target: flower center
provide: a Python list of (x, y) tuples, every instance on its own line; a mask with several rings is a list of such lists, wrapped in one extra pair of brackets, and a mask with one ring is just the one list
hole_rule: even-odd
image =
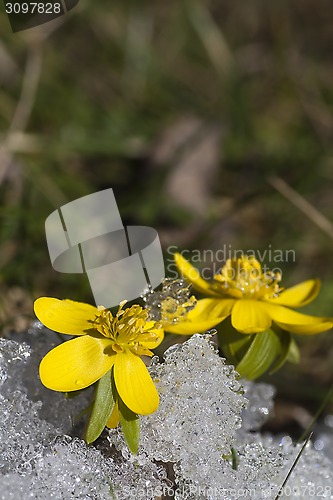
[(99, 312), (95, 322), (95, 327), (98, 332), (112, 341), (111, 346), (112, 350), (117, 353), (124, 352), (127, 348), (139, 355), (150, 355), (154, 354), (142, 344), (146, 343), (159, 345), (160, 337), (156, 331), (161, 328), (161, 324), (148, 320), (149, 312), (138, 305), (134, 305), (126, 309), (122, 309), (126, 301), (121, 302), (118, 310), (114, 317), (110, 310), (106, 310), (103, 306), (98, 306)]
[(278, 286), (281, 279), (281, 273), (275, 273), (270, 270), (263, 272), (261, 265), (253, 256), (244, 256), (238, 258), (228, 259), (226, 263), (218, 274), (214, 276), (215, 284), (212, 286), (219, 292), (235, 298), (258, 299), (265, 297), (270, 298), (275, 297), (283, 290)]

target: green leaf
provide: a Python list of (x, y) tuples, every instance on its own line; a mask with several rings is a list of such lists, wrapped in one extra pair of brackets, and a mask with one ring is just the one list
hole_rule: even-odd
[(274, 331), (277, 335), (280, 341), (281, 350), (280, 351), (280, 355), (274, 364), (271, 370), (270, 369), (270, 374), (272, 374), (279, 370), (285, 363), (287, 361), (292, 340), (291, 336), (289, 332), (284, 331), (281, 329), (274, 328)]
[(243, 334), (234, 329), (232, 326), (230, 318), (226, 318), (221, 324), (216, 327), (218, 336), (219, 344), (228, 362), (237, 365), (242, 359), (246, 353), (251, 344), (253, 340), (253, 335)]
[(273, 330), (270, 329), (264, 332), (256, 334), (253, 334), (254, 338), (251, 344), (243, 358), (236, 366), (236, 369), (242, 377), (244, 377), (250, 380), (257, 378), (267, 371), (270, 366), (281, 350), (280, 340)]
[(296, 342), (293, 338), (291, 338), (291, 342), (289, 348), (287, 358), (288, 361), (292, 363), (297, 364), (300, 362), (300, 352)]
[(233, 364), (235, 366), (239, 364), (245, 355), (250, 346), (252, 341), (253, 341), (253, 335), (251, 339), (246, 339), (246, 341), (240, 345), (241, 344), (235, 343), (227, 344), (222, 347), (223, 354), (229, 364)]
[(96, 386), (95, 398), (90, 418), (85, 435), (85, 441), (89, 444), (95, 441), (100, 435), (104, 429), (107, 422), (114, 408), (116, 401), (112, 384), (112, 371), (109, 371), (99, 380)]
[(120, 421), (125, 440), (127, 444), (130, 451), (135, 455), (136, 455), (138, 451), (140, 431), (140, 421), (138, 415), (131, 411), (123, 402), (119, 396), (118, 404), (119, 406)]

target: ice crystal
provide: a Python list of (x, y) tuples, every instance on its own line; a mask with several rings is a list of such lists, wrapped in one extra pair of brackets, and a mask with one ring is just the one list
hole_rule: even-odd
[(28, 400), (26, 396), (18, 391), (14, 391), (9, 399), (0, 396), (0, 412), (1, 416), (0, 437), (0, 469), (2, 473), (12, 470), (29, 470), (31, 466), (31, 460), (41, 452), (43, 442), (47, 441), (50, 437), (55, 435), (56, 429), (46, 422), (39, 419), (38, 412), (42, 403), (34, 403)]
[[(287, 436), (281, 439), (277, 439), (270, 436), (262, 436), (258, 434), (248, 434), (248, 443), (239, 446), (238, 450), (239, 462), (234, 489), (239, 491), (244, 490), (248, 491), (248, 497), (255, 499), (266, 499), (275, 500), (278, 493), (301, 448), (301, 445), (294, 445), (291, 439)], [(332, 465), (326, 457), (316, 452), (310, 443), (303, 452), (297, 465), (294, 469), (279, 498), (302, 498), (309, 499), (314, 496), (312, 485), (318, 493), (327, 488), (324, 498), (333, 498), (333, 486), (331, 472)]]
[[(18, 390), (27, 395), (28, 399), (35, 402), (40, 402), (38, 411), (39, 417), (52, 423), (57, 422), (57, 426), (58, 430), (65, 434), (70, 432), (78, 417), (89, 404), (91, 396), (91, 389), (89, 389), (78, 397), (66, 397), (65, 394), (49, 390), (40, 382), (39, 375), (39, 365), (41, 360), (48, 351), (60, 344), (62, 340), (60, 336), (54, 332), (46, 328), (39, 322), (35, 322), (26, 333), (13, 336), (13, 338), (18, 338), (25, 341), (20, 343), (9, 340), (2, 340), (4, 346), (2, 350), (6, 353), (3, 363), (5, 370), (8, 375), (8, 381), (3, 387), (2, 394), (9, 396), (13, 391)], [(0, 356), (0, 374), (2, 364)], [(16, 361), (21, 361), (19, 368)], [(0, 342), (0, 354), (2, 345)]]
[[(100, 451), (92, 447), (88, 447), (83, 440), (63, 435), (63, 429), (67, 424), (68, 416), (66, 402), (63, 395), (47, 391), (51, 394), (61, 397), (62, 404), (60, 409), (51, 403), (47, 394), (43, 413), (49, 420), (53, 419), (54, 425), (41, 418), (42, 401), (32, 401), (27, 397), (27, 393), (35, 399), (37, 394), (43, 399), (46, 395), (38, 380), (34, 356), (30, 356), (30, 347), (8, 340), (0, 339), (0, 370), (2, 383), (0, 401), (1, 422), (0, 427), (0, 500), (13, 499), (17, 500), (36, 499), (42, 500), (52, 498), (59, 500), (76, 499), (108, 500), (115, 498), (122, 500), (128, 497), (128, 489), (140, 489), (143, 494), (135, 497), (143, 499), (153, 499), (156, 491), (163, 489), (167, 483), (165, 470), (147, 458), (144, 462), (139, 463), (134, 460), (126, 460), (119, 454), (106, 456)], [(46, 337), (42, 341), (42, 348), (37, 339), (32, 341), (36, 348), (45, 351), (50, 349), (44, 345)], [(31, 377), (28, 385), (23, 384), (26, 376)], [(61, 411), (63, 415), (59, 422), (53, 415), (61, 415)]]
[(178, 279), (174, 280), (166, 277), (162, 282), (162, 290), (156, 291), (150, 289), (142, 297), (150, 311), (150, 318), (155, 321), (159, 321), (167, 323), (177, 323), (181, 317), (186, 315), (190, 310), (194, 308), (196, 301), (195, 297), (190, 295), (190, 286), (182, 279)]
[(251, 381), (242, 380), (244, 390), (244, 394), (248, 401), (248, 406), (242, 411), (242, 431), (255, 430), (260, 429), (269, 416), (274, 404), (273, 398), (275, 394), (275, 388), (271, 385), (264, 383), (255, 383)]
[(30, 350), (28, 346), (23, 344), (18, 344), (18, 343), (0, 338), (0, 386), (4, 384), (7, 379), (12, 377), (19, 371), (15, 365), (19, 361), (25, 361), (30, 355)]
[[(170, 491), (176, 500), (231, 500), (237, 498), (267, 499), (274, 500), (301, 446), (295, 446), (289, 436), (279, 439), (254, 433), (264, 422), (272, 408), (274, 391), (273, 386), (239, 380), (235, 371), (220, 358), (209, 340), (209, 336), (195, 335), (183, 344), (172, 346), (166, 353), (164, 362), (160, 364), (156, 358), (150, 370), (160, 393), (160, 406), (156, 413), (141, 419), (141, 438), (139, 460), (150, 459), (172, 464), (175, 483)], [(293, 498), (293, 492), (303, 492), (303, 498), (313, 498), (313, 491), (326, 493), (324, 498), (333, 498), (333, 486), (330, 471), (332, 464), (309, 446), (304, 453), (284, 490), (286, 497)], [(130, 455), (119, 431), (110, 431), (108, 440), (129, 460)]]
[(138, 494), (136, 498), (149, 499), (155, 498), (149, 492), (153, 493), (163, 486), (161, 480), (166, 475), (160, 474), (160, 468), (149, 461), (143, 466), (110, 457), (104, 457), (100, 451), (92, 447), (87, 447), (83, 440), (62, 436), (55, 439), (46, 446), (37, 454), (31, 457), (29, 474), (18, 472), (10, 472), (0, 479), (0, 491), (6, 491), (6, 496), (0, 497), (4, 499), (12, 498), (16, 500), (24, 500), (28, 498), (35, 498), (41, 500), (52, 498), (59, 500), (76, 499), (91, 499), (100, 500), (116, 498), (120, 500), (126, 499), (131, 489), (144, 492), (144, 496)]
[(150, 372), (160, 393), (160, 406), (153, 415), (141, 419), (141, 450), (157, 461), (176, 462), (177, 474), (199, 486), (205, 485), (209, 476), (215, 485), (215, 478), (211, 476), (212, 464), (218, 472), (220, 481), (224, 474), (233, 475), (230, 463), (225, 457), (230, 456), (235, 433), (241, 424), (241, 413), (246, 403), (241, 385), (233, 367), (226, 365), (223, 359), (219, 357), (213, 346), (205, 336), (195, 335), (184, 344), (172, 346), (165, 354), (165, 363), (153, 363)]
[[(259, 434), (259, 429), (271, 410), (274, 390), (270, 385), (241, 381), (233, 367), (227, 365), (218, 355), (208, 335), (196, 335), (182, 344), (171, 347), (166, 353), (164, 363), (154, 359), (150, 371), (160, 393), (160, 407), (152, 416), (141, 417), (141, 438), (138, 456), (134, 456), (128, 451), (119, 428), (105, 433), (108, 439), (101, 439), (99, 445), (88, 446), (80, 439), (66, 435), (66, 428), (76, 433), (69, 424), (70, 414), (85, 406), (88, 399), (84, 393), (70, 402), (62, 395), (45, 389), (38, 380), (38, 364), (43, 355), (60, 341), (56, 335), (37, 324), (25, 337), (29, 345), (0, 339), (0, 409), (2, 417), (0, 424), (0, 500), (52, 499), (61, 500), (75, 499), (92, 500), (128, 499), (151, 500), (167, 495), (179, 500), (231, 500), (242, 498), (274, 500), (300, 448), (287, 435), (279, 439)], [(324, 446), (327, 456), (308, 445), (282, 492), (281, 498), (311, 499), (317, 497), (333, 500), (332, 463), (329, 458), (332, 441), (329, 419), (315, 440), (314, 447), (320, 448), (320, 439), (326, 438)]]

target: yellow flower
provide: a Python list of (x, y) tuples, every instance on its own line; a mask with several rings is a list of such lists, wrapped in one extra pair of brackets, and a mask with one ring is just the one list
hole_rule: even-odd
[(306, 335), (319, 333), (330, 329), (333, 325), (332, 318), (317, 317), (299, 313), (290, 309), (304, 306), (310, 302), (317, 296), (320, 286), (319, 280), (309, 280), (283, 291), (279, 286), (281, 275), (263, 271), (260, 264), (253, 256), (245, 256), (228, 260), (220, 273), (216, 274), (212, 283), (205, 281), (198, 272), (181, 254), (177, 253), (175, 257), (176, 264), (180, 272), (193, 286), (196, 290), (209, 297), (198, 301), (196, 305), (187, 315), (184, 319), (171, 325), (164, 325), (165, 330), (175, 333), (187, 335), (204, 331), (215, 326), (230, 316), (232, 327), (239, 332), (245, 334), (255, 334), (269, 330), (273, 323), (283, 330), (293, 333)]
[[(113, 366), (113, 375), (117, 392), (124, 403), (132, 412), (144, 415), (152, 413), (158, 408), (159, 398), (157, 390), (140, 355), (153, 356), (150, 350), (156, 347), (162, 342), (164, 334), (160, 324), (147, 318), (149, 313), (138, 305), (123, 309), (126, 300), (120, 304), (118, 312), (114, 315), (107, 309), (69, 300), (42, 297), (36, 300), (34, 306), (36, 316), (46, 327), (63, 334), (78, 336), (62, 344), (51, 350), (42, 360), (40, 366), (40, 379), (45, 386), (53, 390), (64, 392), (74, 391), (88, 387), (103, 377)], [(118, 410), (117, 405), (108, 423), (109, 427), (116, 425), (118, 420)]]

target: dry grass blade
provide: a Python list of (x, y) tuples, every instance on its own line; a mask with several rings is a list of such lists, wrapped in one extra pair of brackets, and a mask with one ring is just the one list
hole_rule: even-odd
[(276, 189), (281, 194), (295, 206), (300, 210), (313, 222), (324, 232), (331, 238), (333, 239), (333, 224), (321, 213), (303, 197), (287, 184), (284, 180), (279, 177), (272, 177), (268, 179), (268, 183)]
[(147, 74), (150, 60), (151, 52), (154, 23), (154, 19), (150, 12), (141, 7), (140, 10), (136, 9), (132, 9), (129, 16), (127, 28), (126, 42), (125, 63), (123, 75), (123, 81), (125, 86), (132, 96), (141, 97), (144, 91), (147, 79)]
[(281, 497), (281, 493), (282, 493), (285, 486), (290, 477), (298, 462), (307, 444), (311, 438), (313, 433), (311, 431), (311, 433), (308, 437), (304, 443), (295, 460), (285, 479), (280, 488), (276, 497), (275, 496), (275, 500), (279, 500)]
[(327, 405), (333, 397), (333, 384), (325, 397), (322, 402), (314, 416), (309, 426), (305, 430), (299, 439), (298, 442), (299, 443), (303, 441), (308, 433), (312, 430), (316, 422), (323, 411)]
[(35, 45), (31, 46), (28, 56), (24, 75), (22, 85), (20, 98), (16, 107), (15, 112), (3, 144), (0, 147), (0, 158), (1, 162), (0, 173), (0, 184), (5, 176), (12, 159), (12, 155), (11, 150), (16, 149), (13, 145), (13, 139), (18, 136), (18, 132), (24, 132), (33, 108), (41, 74), (42, 64), (42, 47), (39, 43)]
[(188, 4), (188, 12), (189, 18), (193, 26), (202, 42), (213, 65), (220, 76), (224, 76), (229, 70), (233, 62), (233, 58), (232, 53), (225, 38), (221, 29), (217, 24), (204, 4), (204, 3), (195, 1)]

